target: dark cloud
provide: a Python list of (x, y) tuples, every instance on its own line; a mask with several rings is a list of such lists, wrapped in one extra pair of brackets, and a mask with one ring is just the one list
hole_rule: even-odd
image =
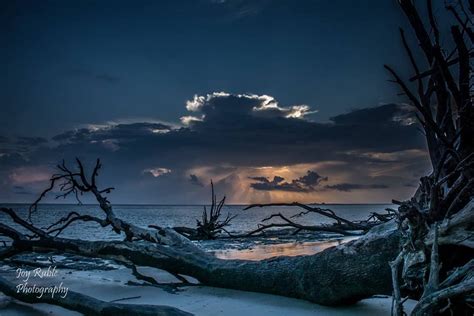
[(349, 126), (365, 124), (370, 125), (384, 125), (393, 122), (395, 117), (398, 117), (402, 112), (406, 111), (405, 107), (398, 105), (392, 104), (389, 104), (371, 108), (356, 109), (348, 113), (335, 116), (330, 119), (336, 124)]
[(322, 181), (327, 181), (328, 179), (328, 177), (324, 177), (320, 176), (317, 172), (313, 171), (308, 171), (306, 175), (303, 176), (296, 180), (296, 182), (298, 182), (308, 187), (313, 187), (317, 185)]
[(329, 178), (320, 176), (317, 172), (313, 171), (307, 171), (307, 174), (297, 179), (295, 179), (290, 182), (286, 182), (284, 178), (279, 176), (276, 176), (271, 180), (265, 177), (251, 177), (249, 178), (258, 182), (251, 183), (250, 187), (256, 190), (265, 191), (278, 191), (301, 192), (308, 192), (315, 191), (318, 185), (322, 181), (327, 181)]
[[(268, 177), (249, 177), (249, 179), (255, 180), (255, 181), (267, 183), (269, 182)], [(278, 182), (284, 180), (284, 178), (277, 176), (275, 176), (273, 180)]]
[(280, 165), (340, 159), (346, 160), (348, 151), (366, 151), (389, 152), (403, 150), (424, 148), (423, 138), (414, 125), (405, 125), (394, 119), (397, 114), (406, 112), (402, 106), (391, 104), (378, 107), (360, 110), (334, 117), (330, 123), (318, 123), (306, 119), (312, 112), (308, 105), (282, 106), (271, 96), (245, 95), (232, 95), (224, 93), (215, 93), (205, 96), (198, 96), (187, 102), (187, 108), (196, 114), (182, 119), (187, 125), (180, 128), (160, 123), (138, 123), (95, 126), (65, 132), (52, 138), (62, 144), (61, 151), (68, 151), (80, 146), (82, 152), (90, 152), (108, 154), (108, 149), (114, 151), (130, 161), (136, 159), (143, 160), (143, 156), (158, 158), (164, 163), (170, 163), (177, 166), (196, 164), (216, 165), (224, 162), (235, 166), (270, 165)]
[(369, 189), (384, 189), (389, 188), (389, 186), (384, 184), (366, 184), (346, 183), (338, 183), (340, 184), (328, 185), (324, 187), (327, 189), (348, 192), (355, 190)]
[[(414, 124), (409, 123), (411, 112), (403, 106), (392, 104), (357, 110), (333, 117), (329, 123), (314, 122), (314, 113), (308, 105), (281, 105), (273, 97), (264, 95), (235, 95), (224, 93), (214, 93), (204, 96), (196, 96), (185, 105), (192, 115), (181, 119), (186, 124), (179, 126), (174, 124), (157, 122), (145, 122), (94, 124), (57, 134), (47, 146), (43, 139), (24, 138), (21, 150), (8, 143), (0, 145), (0, 173), (6, 175), (14, 166), (35, 165), (53, 166), (62, 159), (73, 160), (76, 156), (93, 162), (98, 156), (104, 161), (104, 179), (115, 186), (122, 185), (131, 191), (136, 190), (138, 195), (147, 192), (154, 195), (158, 190), (163, 195), (174, 186), (184, 188), (187, 183), (194, 182), (192, 175), (199, 181), (202, 174), (192, 170), (198, 167), (213, 167), (215, 172), (221, 175), (235, 173), (238, 168), (269, 166), (287, 166), (328, 161), (339, 161), (348, 165), (344, 172), (353, 174), (353, 179), (370, 171), (366, 168), (383, 164), (385, 169), (403, 165), (407, 157), (393, 153), (425, 150), (424, 140)], [(301, 177), (286, 181), (277, 175), (270, 180), (255, 173), (251, 187), (257, 191), (313, 192), (320, 188), (320, 182), (326, 179), (313, 171)], [(159, 181), (143, 170), (169, 170), (173, 170)], [(326, 189), (347, 191), (364, 188), (341, 185)], [(420, 162), (411, 172), (423, 173), (427, 167)], [(144, 182), (148, 186), (139, 190), (131, 184)], [(172, 195), (181, 190), (172, 190)]]
[(234, 148), (244, 148), (251, 146), (253, 160), (260, 152), (264, 152), (267, 160), (269, 147), (272, 151), (271, 163), (278, 163), (278, 157), (281, 163), (285, 163), (285, 158), (290, 162), (307, 160), (312, 161), (320, 157), (324, 159), (337, 156), (343, 151), (358, 150), (392, 151), (424, 147), (422, 135), (417, 132), (415, 125), (408, 125), (396, 118), (411, 114), (404, 106), (389, 104), (377, 107), (358, 110), (345, 114), (333, 117), (331, 123), (318, 123), (304, 119), (313, 112), (306, 106), (281, 106), (270, 96), (211, 94), (206, 96), (196, 97), (188, 104), (187, 108), (198, 113), (189, 123), (191, 129), (204, 137), (208, 137), (225, 148), (225, 142)]
[(190, 174), (190, 176), (189, 180), (193, 185), (197, 185), (198, 186), (203, 187), (204, 185), (198, 177), (194, 174)]
[(87, 128), (82, 128), (65, 132), (55, 136), (52, 139), (59, 142), (68, 143), (82, 143), (86, 142), (93, 143), (99, 141), (114, 139), (122, 141), (140, 140), (141, 138), (156, 135), (162, 135), (171, 131), (173, 127), (160, 123), (149, 123), (146, 122), (142, 123), (118, 124), (91, 125)]

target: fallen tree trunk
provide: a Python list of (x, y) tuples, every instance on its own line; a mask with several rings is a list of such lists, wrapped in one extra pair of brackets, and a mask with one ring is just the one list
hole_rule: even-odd
[[(331, 248), (315, 255), (292, 257), (280, 257), (261, 261), (223, 260), (203, 251), (188, 241), (176, 246), (171, 247), (146, 241), (135, 242), (125, 241), (118, 242), (110, 241), (91, 241), (75, 240), (56, 237), (48, 237), (35, 240), (17, 237), (12, 246), (19, 251), (49, 252), (54, 251), (78, 254), (84, 256), (112, 259), (119, 262), (158, 268), (177, 274), (181, 274), (194, 277), (206, 285), (241, 290), (274, 294), (303, 299), (316, 303), (326, 305), (349, 304), (376, 294), (391, 294), (390, 280), (391, 275), (388, 263), (398, 254), (400, 234), (395, 223), (391, 222), (375, 228), (364, 237), (340, 246)], [(171, 229), (164, 229), (161, 233), (172, 239), (179, 235)]]
[(20, 301), (28, 303), (46, 303), (56, 305), (88, 315), (95, 316), (119, 316), (123, 315), (152, 316), (190, 316), (191, 314), (169, 306), (149, 305), (122, 304), (118, 303), (102, 301), (80, 293), (69, 291), (65, 297), (45, 295), (38, 299), (38, 294), (32, 293), (18, 293), (15, 285), (0, 276), (0, 291), (7, 295), (12, 297)]
[(333, 305), (350, 304), (362, 299), (378, 294), (391, 294), (390, 280), (391, 276), (387, 260), (391, 260), (398, 254), (399, 240), (399, 233), (394, 222), (387, 225), (383, 225), (360, 239), (337, 247), (330, 248), (318, 254), (307, 256), (274, 258), (258, 262), (222, 261), (215, 267), (207, 280), (207, 284), (250, 291), (263, 292), (305, 299), (323, 305)]

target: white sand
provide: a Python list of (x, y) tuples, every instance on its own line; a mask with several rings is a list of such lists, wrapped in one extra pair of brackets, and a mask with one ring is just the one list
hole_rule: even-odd
[[(353, 315), (390, 315), (391, 297), (382, 297), (363, 300), (357, 304), (350, 306), (334, 308), (317, 305), (306, 301), (278, 296), (201, 286), (192, 286), (184, 288), (176, 294), (169, 293), (159, 288), (148, 286), (130, 286), (124, 284), (129, 280), (136, 281), (129, 269), (121, 268), (117, 270), (105, 271), (81, 271), (59, 270), (59, 275), (54, 279), (48, 279), (49, 284), (63, 282), (69, 289), (86, 294), (99, 299), (108, 301), (128, 297), (140, 296), (140, 298), (127, 300), (121, 302), (132, 304), (153, 304), (173, 306), (197, 315), (218, 315), (241, 316), (263, 315), (282, 316), (293, 315), (297, 316), (332, 315), (346, 316)], [(6, 305), (4, 300), (0, 299), (0, 316), (15, 315), (56, 315), (60, 316), (81, 315), (62, 308), (45, 304), (37, 304), (33, 305), (15, 302)], [(169, 282), (175, 278), (164, 271), (152, 269), (141, 269), (143, 273), (154, 276), (161, 282)], [(15, 276), (11, 269), (8, 273), (4, 270), (0, 275), (11, 278)], [(406, 303), (407, 310), (411, 310), (415, 304), (412, 300)]]

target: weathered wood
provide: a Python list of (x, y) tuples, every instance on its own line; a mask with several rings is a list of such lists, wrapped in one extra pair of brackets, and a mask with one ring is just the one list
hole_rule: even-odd
[(9, 296), (26, 303), (44, 303), (56, 305), (88, 315), (95, 316), (124, 316), (128, 315), (147, 316), (189, 316), (193, 314), (185, 312), (173, 307), (158, 305), (146, 305), (124, 304), (113, 302), (107, 302), (79, 293), (72, 291), (68, 291), (67, 295), (63, 297), (57, 295), (53, 296), (44, 294), (40, 299), (36, 293), (18, 293), (15, 285), (4, 278), (0, 276), (0, 291)]
[[(172, 247), (143, 241), (138, 242), (122, 241), (123, 242), (73, 240), (57, 237), (36, 240), (20, 239), (14, 242), (14, 246), (21, 251), (47, 252), (57, 251), (85, 256), (111, 259), (120, 262), (132, 263), (138, 266), (148, 266), (166, 270), (172, 273), (192, 276), (207, 285), (242, 290), (274, 294), (304, 299), (320, 304), (327, 305), (349, 304), (376, 294), (391, 294), (389, 261), (397, 255), (400, 236), (395, 222), (390, 222), (374, 228), (371, 232), (359, 239), (340, 246), (327, 249), (318, 254), (307, 256), (273, 258), (260, 261), (230, 260), (219, 259), (203, 251), (188, 241)], [(179, 236), (172, 228), (163, 229), (163, 235)]]

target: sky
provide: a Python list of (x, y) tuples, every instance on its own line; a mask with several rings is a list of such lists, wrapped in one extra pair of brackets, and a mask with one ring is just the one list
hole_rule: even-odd
[(417, 185), (418, 179), (430, 170), (424, 138), (414, 123), (413, 112), (384, 71), (383, 63), (392, 64), (404, 77), (410, 74), (408, 62), (400, 44), (398, 26), (409, 28), (395, 0), (320, 0), (304, 1), (274, 0), (102, 1), (17, 0), (0, 3), (1, 64), (0, 85), (0, 202), (31, 202), (46, 185), (57, 163), (64, 159), (73, 167), (76, 155), (90, 168), (98, 157), (104, 164), (99, 185), (116, 187), (109, 200), (118, 203), (191, 204), (208, 202), (211, 179), (220, 195), (225, 193), (230, 203), (275, 202), (377, 203), (410, 197)]

